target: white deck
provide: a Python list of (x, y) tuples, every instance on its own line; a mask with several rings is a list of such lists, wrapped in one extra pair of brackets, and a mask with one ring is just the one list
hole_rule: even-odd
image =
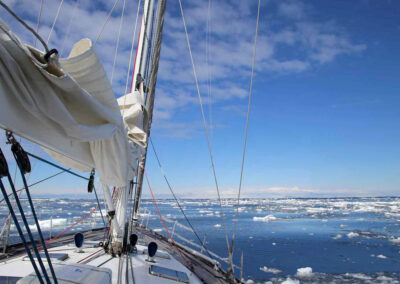
[[(112, 258), (111, 255), (105, 253), (103, 248), (97, 247), (84, 247), (82, 253), (79, 253), (75, 247), (70, 245), (65, 245), (57, 247), (50, 248), (48, 253), (64, 253), (68, 254), (68, 258), (64, 261), (54, 260), (53, 263), (59, 262), (73, 264), (80, 263), (96, 267), (109, 268), (112, 272), (112, 283), (126, 283), (126, 262), (129, 257), (125, 256)], [(169, 255), (169, 259), (154, 256), (154, 263), (146, 261), (147, 255), (142, 253), (148, 247), (141, 245), (137, 245), (137, 254), (131, 254), (133, 272), (134, 282), (132, 280), (132, 275), (130, 263), (128, 261), (128, 283), (167, 283), (175, 284), (180, 282), (152, 275), (149, 272), (151, 265), (155, 265), (186, 273), (189, 279), (189, 283), (202, 283), (195, 275), (168, 253), (161, 251), (158, 251)], [(24, 277), (34, 272), (33, 268), (29, 260), (24, 260), (26, 254), (21, 256), (4, 260), (0, 264), (0, 276)], [(118, 267), (121, 267), (120, 278), (118, 282)], [(94, 253), (94, 256), (89, 256)]]

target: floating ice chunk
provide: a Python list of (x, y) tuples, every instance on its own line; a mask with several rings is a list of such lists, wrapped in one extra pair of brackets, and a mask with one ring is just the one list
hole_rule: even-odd
[(254, 281), (250, 279), (249, 279), (244, 283), (247, 284), (254, 284)]
[(267, 273), (278, 274), (282, 272), (281, 270), (274, 268), (269, 268), (266, 266), (262, 267), (260, 267), (260, 270), (265, 272)]
[(274, 216), (272, 215), (268, 215), (264, 217), (253, 217), (253, 221), (257, 221), (268, 222), (277, 220), (278, 219)]
[(393, 278), (382, 275), (378, 277), (377, 276), (376, 280), (383, 281), (385, 283), (396, 283), (394, 279)]
[(400, 237), (396, 238), (393, 238), (389, 239), (389, 241), (395, 244), (400, 244)]
[(305, 267), (303, 268), (298, 268), (297, 271), (296, 275), (297, 277), (308, 278), (313, 276), (312, 268), (310, 267)]
[(339, 234), (335, 235), (337, 236), (331, 237), (336, 240), (337, 239), (339, 239), (343, 237), (343, 235)]
[(351, 232), (347, 234), (347, 237), (350, 238), (355, 238), (361, 236), (357, 233), (355, 232)]
[[(50, 229), (50, 227), (61, 227), (66, 225), (67, 223), (67, 219), (65, 218), (55, 218), (53, 219), (43, 220), (39, 221), (39, 224), (42, 230), (45, 229)], [(36, 225), (29, 225), (30, 230), (36, 231), (37, 230)]]
[(366, 275), (362, 273), (346, 273), (345, 276), (351, 277), (362, 280), (369, 280), (373, 279), (371, 277)]
[(220, 228), (221, 226), (221, 224), (215, 224), (214, 227), (216, 228)]
[(376, 256), (377, 258), (386, 259), (388, 258), (384, 255), (380, 254)]
[(291, 279), (289, 276), (286, 280), (281, 283), (282, 284), (300, 284), (300, 281), (295, 279)]
[(274, 246), (276, 246), (276, 243), (274, 242), (271, 244)]

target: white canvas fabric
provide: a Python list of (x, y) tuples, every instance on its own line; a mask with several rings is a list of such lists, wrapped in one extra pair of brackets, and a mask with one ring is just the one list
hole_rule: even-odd
[(129, 139), (141, 146), (144, 147), (146, 146), (147, 136), (143, 129), (148, 117), (144, 102), (144, 98), (142, 90), (140, 91), (135, 91), (119, 98), (118, 99), (118, 104), (122, 114), (124, 122), (127, 128), (127, 132)]
[(134, 177), (135, 171), (136, 149), (130, 145), (119, 108), (103, 68), (89, 40), (85, 39), (75, 45), (69, 57), (65, 59), (52, 61), (51, 65), (47, 67), (41, 59), (42, 54), (32, 47), (22, 44), (4, 23), (0, 22), (0, 127), (7, 129), (48, 149), (51, 156), (59, 162), (74, 169), (88, 171), (93, 168), (97, 170), (101, 183), (113, 186), (126, 186), (126, 182)]

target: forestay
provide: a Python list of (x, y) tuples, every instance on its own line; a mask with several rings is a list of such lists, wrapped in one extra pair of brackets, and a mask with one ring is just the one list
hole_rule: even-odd
[[(118, 105), (103, 67), (91, 44), (90, 39), (83, 39), (74, 46), (68, 58), (59, 60), (55, 58), (51, 60), (49, 66), (43, 60), (43, 54), (38, 50), (21, 42), (4, 23), (0, 21), (0, 99), (1, 103), (0, 122), (0, 127), (7, 129), (44, 147), (49, 154), (57, 161), (71, 168), (82, 171), (90, 171), (93, 167), (97, 170), (101, 183), (112, 186), (123, 187), (133, 178), (136, 172), (138, 153), (140, 149), (138, 145), (143, 145), (143, 138), (135, 140), (139, 135), (127, 135), (127, 130)], [(137, 111), (134, 120), (129, 120), (129, 129), (135, 129), (135, 133), (140, 133), (144, 118), (139, 119), (138, 115), (142, 115), (141, 108), (136, 106)], [(131, 124), (137, 121), (138, 125)]]

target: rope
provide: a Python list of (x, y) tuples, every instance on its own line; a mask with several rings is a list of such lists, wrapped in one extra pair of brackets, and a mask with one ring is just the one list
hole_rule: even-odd
[(48, 36), (47, 41), (46, 43), (48, 44), (50, 40), (51, 36), (57, 21), (61, 10), (62, 5), (64, 1), (65, 0), (61, 0), (61, 2), (60, 3), (55, 17), (51, 28)]
[(78, 8), (79, 0), (77, 0), (74, 6), (71, 17), (68, 24), (67, 31), (63, 39), (63, 44), (62, 42), (61, 48), (60, 55), (62, 55), (65, 47), (66, 40), (68, 39), (70, 32), (72, 23), (75, 18), (76, 12), (77, 6)]
[[(62, 171), (60, 172), (59, 172), (46, 178), (40, 180), (36, 182), (29, 185), (27, 186), (31, 187), (41, 183), (42, 182), (43, 182), (52, 178), (61, 174), (65, 172), (66, 171)], [(24, 191), (25, 189), (26, 188), (22, 188), (18, 190), (15, 192), (19, 193)], [(1, 203), (5, 200), (4, 198), (0, 200), (0, 204)], [(8, 197), (11, 197), (12, 195), (12, 193), (8, 194)]]
[[(81, 222), (85, 219), (93, 214), (97, 209), (97, 207), (95, 207), (88, 213), (82, 217), (73, 224), (68, 227), (58, 234), (52, 238), (46, 241), (45, 244), (47, 245), (51, 243), (63, 235), (68, 231)], [(40, 245), (39, 250), (41, 247)]]
[(234, 220), (234, 224), (232, 237), (231, 242), (230, 261), (232, 261), (234, 249), (234, 245), (236, 229), (238, 220), (241, 192), (243, 176), (244, 167), (246, 152), (249, 123), (251, 106), (252, 95), (253, 85), (254, 71), (256, 55), (257, 38), (258, 34), (259, 20), (260, 12), (261, 0), (259, 0), (258, 3), (256, 26), (254, 42), (253, 54), (250, 85), (249, 94), (248, 106), (246, 122), (243, 152), (242, 156), (241, 169), (239, 187), (238, 194), (236, 211)]
[[(47, 263), (50, 269), (53, 279), (56, 284), (58, 283), (50, 257), (47, 250), (41, 229), (39, 223), (34, 207), (25, 176), (24, 174), (26, 170), (23, 167), (22, 161), (18, 157), (17, 152), (13, 151), (14, 157), (18, 165), (23, 183), (24, 185), (29, 204), (31, 208), (32, 215), (34, 219), (39, 236), (47, 261)], [(15, 188), (13, 188), (14, 193), (17, 201), (17, 195), (15, 191)], [(12, 148), (13, 147), (20, 144), (13, 144)], [(21, 214), (22, 216), (22, 211)], [(45, 277), (46, 279), (46, 274)]]
[(0, 5), (6, 10), (18, 21), (27, 29), (33, 34), (35, 35), (35, 36), (41, 43), (45, 49), (46, 54), (50, 53), (47, 45), (37, 32), (31, 28), (28, 24), (17, 15), (1, 0), (0, 1)]
[[(36, 31), (38, 33), (40, 22), (42, 11), (44, 0), (41, 0), (40, 7), (37, 20)], [(34, 42), (34, 47), (36, 47), (37, 40), (36, 36)]]
[[(6, 201), (8, 207), (11, 215), (20, 237), (24, 245), (26, 251), (29, 258), (40, 283), (44, 283), (42, 278), (35, 261), (29, 248), (26, 240), (23, 233), (18, 221), (18, 220), (14, 211), (11, 203), (7, 195), (7, 193), (2, 181), (0, 177), (0, 188)], [(1, 155), (2, 155), (1, 149), (0, 151)]]
[(208, 99), (208, 104), (209, 120), (211, 139), (212, 141), (213, 134), (213, 130), (212, 109), (212, 100), (211, 95), (212, 97), (211, 88), (211, 74), (209, 62), (209, 45), (210, 43), (209, 38), (211, 22), (211, 12), (210, 14), (211, 8), (211, 0), (208, 0), (207, 20), (206, 33), (206, 63), (207, 71)]
[(116, 0), (113, 6), (109, 12), (109, 13), (106, 18), (105, 22), (103, 24), (101, 29), (98, 34), (94, 43), (93, 46), (95, 46), (100, 38), (105, 28), (105, 27), (109, 21), (110, 18), (115, 8), (119, 1), (120, 0)]
[(80, 263), (88, 259), (94, 255), (102, 251), (103, 251), (103, 247), (102, 249), (96, 251), (82, 259), (76, 262), (79, 263)]
[(225, 222), (225, 217), (223, 211), (220, 193), (216, 173), (213, 158), (212, 149), (209, 137), (207, 123), (205, 117), (204, 110), (202, 102), (202, 98), (200, 92), (194, 61), (191, 48), (189, 37), (187, 30), (183, 9), (182, 5), (181, 0), (179, 0), (180, 9), (182, 17), (186, 38), (187, 43), (189, 51), (194, 78), (200, 107), (202, 116), (203, 124), (205, 130), (205, 134), (207, 142), (213, 174), (219, 202), (221, 213), (222, 222), (224, 229), (225, 233), (225, 237), (228, 250), (229, 252), (229, 242), (227, 230)]
[(45, 163), (46, 163), (55, 167), (71, 174), (78, 177), (83, 179), (85, 180), (89, 180), (89, 178), (83, 176), (73, 172), (70, 170), (57, 165), (57, 164), (51, 162), (33, 154), (29, 152), (26, 152), (26, 154)]
[[(125, 90), (124, 95), (125, 95), (127, 94), (128, 90), (130, 74), (132, 60), (134, 47), (134, 44), (136, 36), (137, 27), (139, 12), (140, 8), (141, 0), (139, 0), (138, 3), (137, 11), (136, 16), (135, 24), (132, 36), (132, 40), (130, 54), (128, 68), (126, 79)], [(126, 102), (126, 96), (124, 98), (122, 117), (124, 114)]]
[[(176, 202), (180, 210), (190, 227), (193, 233), (194, 233), (200, 244), (201, 246), (202, 244), (202, 242), (198, 234), (185, 213), (173, 190), (169, 182), (160, 162), (158, 155), (156, 151), (153, 143), (151, 137), (150, 138), (150, 142), (157, 161), (161, 172), (166, 182), (168, 187)], [(204, 249), (205, 249), (207, 253), (210, 258), (213, 258), (206, 247), (204, 244)]]
[[(10, 174), (8, 173), (7, 177), (11, 188), (14, 195), (14, 198), (16, 202), (19, 211), (27, 233), (31, 242), (31, 244), (42, 271), (47, 283), (50, 283), (49, 280), (47, 272), (44, 266), (41, 258), (39, 252), (39, 248), (38, 248), (34, 239), (28, 223), (23, 209), (11, 178)], [(10, 212), (11, 214), (11, 210), (9, 207)]]
[(113, 63), (112, 68), (111, 76), (110, 80), (110, 84), (112, 85), (115, 68), (118, 51), (119, 44), (121, 31), (122, 27), (124, 14), (126, 2), (126, 0), (123, 1), (123, 6), (121, 14), (119, 28), (117, 40), (115, 50)]
[(95, 187), (93, 187), (96, 199), (100, 213), (105, 229), (107, 226), (102, 212), (101, 207)]
[(175, 247), (182, 258), (186, 263), (189, 267), (190, 264), (186, 259), (185, 257), (179, 248), (175, 243), (168, 229), (160, 212), (156, 201), (151, 187), (150, 185), (148, 176), (146, 171), (143, 169), (146, 179), (152, 198), (152, 200), (158, 214), (164, 228), (169, 238), (170, 240), (171, 238), (172, 243)]

